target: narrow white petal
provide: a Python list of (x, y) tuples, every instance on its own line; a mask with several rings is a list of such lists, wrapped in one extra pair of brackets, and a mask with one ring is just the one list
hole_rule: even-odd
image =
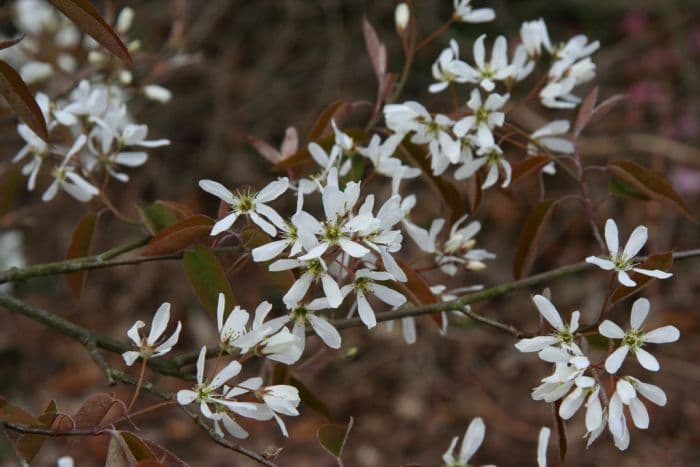
[(631, 279), (631, 278), (626, 271), (618, 271), (618, 279), (621, 284), (627, 287), (632, 287), (636, 286), (636, 282)]
[(642, 348), (638, 348), (635, 352), (638, 361), (642, 367), (650, 371), (659, 371), (660, 366), (656, 358), (651, 354)]
[(620, 339), (624, 338), (625, 334), (624, 330), (615, 323), (609, 320), (605, 320), (600, 324), (599, 329), (600, 334), (606, 337), (613, 339)]
[(147, 341), (149, 345), (153, 345), (161, 336), (164, 332), (168, 324), (170, 317), (170, 303), (164, 302), (158, 309), (155, 314), (151, 326), (150, 332)]
[(542, 427), (539, 433), (538, 440), (537, 453), (537, 457), (538, 467), (547, 467), (547, 449), (551, 432), (551, 430), (547, 427)]
[(586, 262), (593, 264), (605, 270), (610, 270), (614, 269), (614, 263), (610, 260), (594, 256), (590, 256), (586, 258)]
[(203, 190), (217, 197), (225, 202), (229, 204), (233, 204), (235, 200), (233, 193), (226, 188), (221, 184), (217, 182), (210, 180), (200, 180), (199, 187)]
[(559, 313), (552, 303), (545, 297), (541, 295), (534, 295), (533, 300), (541, 315), (557, 330), (564, 330), (564, 324)]
[(647, 316), (650, 309), (650, 303), (648, 299), (644, 298), (640, 298), (634, 301), (632, 306), (630, 322), (632, 329), (639, 330), (642, 326)]
[(642, 336), (642, 340), (646, 343), (660, 344), (665, 343), (669, 343), (674, 342), (678, 340), (680, 336), (680, 332), (676, 327), (671, 325), (668, 325), (663, 327), (655, 329), (647, 333)]
[(485, 435), (485, 426), (483, 420), (479, 417), (472, 420), (465, 433), (460, 449), (459, 459), (461, 463), (466, 464), (478, 449), (482, 443)]
[(335, 349), (341, 348), (341, 337), (336, 328), (331, 325), (328, 321), (315, 315), (311, 314), (308, 317), (309, 322), (315, 332), (328, 347)]
[(627, 243), (624, 248), (623, 252), (626, 258), (631, 258), (637, 255), (647, 241), (647, 228), (644, 226), (638, 226), (632, 233), (629, 238)]
[(629, 349), (628, 345), (624, 345), (617, 349), (606, 359), (605, 364), (606, 371), (611, 374), (615, 374), (619, 369), (624, 361), (628, 353)]
[(232, 212), (220, 220), (216, 222), (212, 229), (210, 233), (211, 236), (215, 236), (219, 234), (224, 231), (228, 230), (235, 222), (239, 216), (239, 212)]
[(605, 238), (607, 246), (611, 256), (613, 257), (617, 256), (619, 249), (619, 234), (617, 226), (613, 219), (607, 219), (605, 226)]
[(231, 361), (228, 365), (218, 372), (216, 376), (212, 380), (210, 384), (210, 388), (214, 389), (218, 388), (235, 376), (239, 374), (241, 370), (241, 364), (237, 361)]

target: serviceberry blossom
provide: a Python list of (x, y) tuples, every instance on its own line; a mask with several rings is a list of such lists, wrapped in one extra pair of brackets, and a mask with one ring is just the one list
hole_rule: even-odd
[(478, 144), (482, 147), (494, 146), (495, 142), (492, 130), (503, 125), (505, 120), (505, 115), (501, 110), (509, 98), (508, 94), (502, 95), (494, 93), (488, 95), (485, 102), (482, 102), (481, 94), (478, 89), (473, 89), (466, 106), (472, 110), (472, 114), (465, 117), (455, 123), (454, 128), (454, 133), (460, 138), (474, 131), (475, 131)]
[(380, 281), (394, 281), (394, 276), (388, 272), (376, 271), (369, 269), (361, 269), (356, 272), (352, 283), (346, 285), (340, 290), (344, 297), (352, 290), (356, 295), (356, 304), (359, 316), (368, 329), (373, 328), (376, 324), (376, 319), (375, 314), (367, 298), (367, 294), (371, 293), (380, 300), (393, 308), (396, 308), (406, 303), (406, 297), (397, 291), (377, 282)]
[(637, 283), (632, 280), (628, 273), (630, 270), (640, 274), (661, 279), (671, 278), (672, 274), (658, 269), (651, 270), (635, 267), (637, 263), (633, 262), (635, 257), (643, 247), (647, 240), (647, 228), (641, 225), (635, 228), (622, 251), (619, 248), (619, 237), (617, 225), (613, 219), (607, 219), (605, 226), (605, 239), (609, 254), (607, 258), (592, 256), (586, 258), (586, 262), (594, 264), (607, 271), (617, 271), (617, 276), (620, 283), (627, 287), (634, 287)]
[(467, 429), (462, 440), (459, 451), (456, 454), (455, 451), (459, 438), (455, 436), (452, 440), (450, 445), (447, 450), (443, 455), (442, 459), (445, 467), (468, 467), (471, 459), (483, 442), (485, 434), (485, 426), (482, 418), (478, 417), (472, 420)]
[(321, 258), (312, 258), (307, 260), (295, 259), (281, 259), (276, 261), (269, 266), (269, 270), (275, 272), (296, 269), (303, 269), (303, 272), (286, 293), (283, 298), (285, 305), (289, 308), (295, 307), (304, 297), (312, 284), (320, 280), (322, 285), (323, 291), (331, 307), (335, 308), (339, 306), (343, 298), (338, 285), (336, 281), (329, 272), (325, 261)]
[(316, 312), (330, 308), (329, 301), (325, 298), (317, 298), (308, 302), (299, 303), (291, 307), (287, 319), (294, 323), (292, 332), (301, 342), (302, 351), (305, 346), (306, 324), (309, 324), (313, 330), (324, 343), (329, 347), (333, 349), (340, 348), (342, 340), (341, 336), (337, 329), (327, 320), (317, 315)]
[(289, 181), (285, 176), (270, 183), (257, 193), (250, 191), (240, 191), (235, 195), (221, 184), (211, 180), (200, 180), (199, 185), (201, 189), (217, 197), (229, 205), (230, 213), (218, 221), (212, 228), (211, 235), (215, 236), (233, 226), (239, 216), (246, 215), (268, 235), (275, 237), (277, 233), (276, 227), (282, 229), (287, 225), (277, 212), (266, 204), (280, 197), (289, 188)]
[(665, 406), (667, 398), (664, 392), (658, 387), (628, 376), (619, 379), (616, 384), (615, 391), (611, 397), (608, 407), (608, 426), (617, 447), (621, 450), (625, 450), (629, 444), (629, 434), (624, 411), (624, 406), (628, 407), (634, 425), (640, 429), (647, 429), (649, 425), (649, 415), (645, 405), (637, 396), (637, 392), (658, 406)]
[(585, 420), (585, 425), (588, 432), (594, 432), (603, 422), (603, 410), (600, 398), (600, 386), (596, 383), (594, 378), (584, 376), (575, 381), (575, 389), (564, 398), (559, 408), (559, 415), (562, 419), (567, 420), (573, 416), (585, 402), (586, 409)]
[(539, 94), (541, 104), (545, 107), (556, 109), (570, 109), (574, 108), (580, 103), (581, 99), (572, 93), (576, 83), (576, 77), (570, 76), (559, 81), (547, 83), (542, 89)]
[(433, 93), (437, 93), (441, 92), (454, 83), (476, 82), (478, 75), (464, 62), (459, 59), (459, 46), (455, 40), (451, 38), (449, 47), (443, 50), (432, 67), (433, 78), (438, 82), (429, 85), (429, 92)]
[(76, 139), (73, 145), (65, 155), (60, 165), (51, 172), (54, 179), (42, 196), (42, 200), (46, 202), (52, 200), (56, 195), (60, 188), (77, 200), (81, 202), (87, 202), (95, 196), (99, 194), (99, 190), (83, 178), (77, 171), (77, 167), (71, 164), (71, 160), (82, 148), (87, 140), (84, 134)]
[(278, 424), (284, 436), (288, 438), (288, 433), (284, 421), (278, 414), (290, 416), (299, 416), (298, 407), (300, 400), (299, 392), (296, 387), (288, 385), (275, 385), (273, 386), (268, 386), (263, 389), (261, 397), (266, 405), (271, 411), (274, 418)]
[(482, 189), (487, 189), (493, 186), (498, 181), (499, 175), (499, 169), (503, 170), (504, 176), (500, 186), (505, 189), (510, 184), (512, 175), (512, 168), (508, 160), (504, 157), (502, 149), (498, 146), (494, 144), (489, 146), (483, 146), (477, 151), (477, 155), (480, 156), (467, 161), (459, 168), (455, 172), (455, 179), (460, 180), (471, 177), (477, 171), (486, 165), (487, 169), (487, 174), (482, 184)]
[(552, 44), (548, 32), (546, 24), (542, 18), (532, 21), (526, 21), (521, 24), (520, 33), (521, 41), (530, 57), (534, 58), (538, 58), (541, 54), (543, 48), (548, 52), (553, 52)]
[[(571, 154), (575, 151), (573, 144), (570, 140), (558, 137), (559, 135), (563, 135), (569, 132), (570, 124), (568, 120), (555, 120), (535, 131), (530, 136), (530, 141), (527, 148), (528, 155), (535, 155), (539, 154), (541, 148), (553, 153), (564, 154)], [(555, 162), (551, 162), (543, 167), (542, 172), (551, 175), (556, 173)]]
[(420, 174), (420, 169), (403, 165), (400, 159), (394, 156), (398, 146), (402, 141), (404, 136), (400, 134), (394, 134), (389, 137), (382, 143), (379, 135), (376, 134), (371, 137), (368, 147), (358, 147), (357, 152), (371, 161), (374, 167), (375, 172), (388, 177), (392, 178), (398, 174), (401, 179), (417, 178)]
[(650, 309), (650, 302), (645, 298), (639, 298), (633, 303), (630, 320), (630, 329), (626, 332), (615, 323), (609, 320), (603, 321), (599, 327), (599, 332), (610, 339), (621, 339), (621, 346), (608, 356), (605, 363), (606, 371), (611, 374), (616, 373), (621, 366), (629, 352), (633, 353), (642, 367), (650, 371), (658, 371), (660, 367), (657, 359), (643, 348), (647, 344), (658, 344), (675, 342), (680, 338), (680, 331), (670, 324), (645, 333), (642, 328)]
[(547, 347), (554, 346), (568, 345), (574, 343), (574, 336), (579, 326), (580, 313), (578, 310), (571, 313), (571, 319), (569, 325), (565, 324), (561, 317), (559, 312), (549, 299), (541, 295), (535, 295), (532, 299), (540, 314), (552, 327), (555, 331), (551, 334), (546, 336), (539, 336), (519, 340), (514, 346), (521, 352), (538, 352)]
[(490, 8), (482, 8), (474, 9), (470, 4), (472, 0), (454, 0), (454, 18), (459, 21), (470, 23), (476, 23), (489, 22), (495, 20), (495, 11)]
[(469, 67), (470, 75), (476, 78), (471, 82), (478, 82), (481, 88), (490, 93), (494, 90), (496, 86), (495, 81), (505, 81), (511, 74), (511, 70), (509, 66), (507, 54), (507, 42), (505, 36), (498, 36), (494, 43), (491, 56), (491, 60), (487, 62), (485, 57), (486, 53), (484, 43), (487, 35), (483, 34), (474, 42), (473, 51), (476, 68)]
[(590, 365), (589, 360), (577, 345), (573, 344), (562, 345), (558, 347), (546, 347), (537, 354), (543, 360), (555, 364), (554, 374), (542, 379), (542, 384), (533, 389), (532, 394), (533, 400), (543, 400), (549, 403), (556, 401), (567, 395), (574, 385), (587, 386), (590, 377), (583, 375)]
[(168, 338), (159, 343), (159, 342), (169, 323), (171, 304), (165, 301), (157, 310), (153, 318), (149, 334), (145, 337), (141, 336), (139, 330), (145, 326), (144, 322), (140, 320), (136, 321), (127, 333), (133, 344), (139, 350), (123, 352), (122, 356), (127, 366), (131, 366), (139, 357), (145, 360), (162, 356), (169, 352), (178, 341), (181, 328), (181, 323), (179, 320), (173, 334)]

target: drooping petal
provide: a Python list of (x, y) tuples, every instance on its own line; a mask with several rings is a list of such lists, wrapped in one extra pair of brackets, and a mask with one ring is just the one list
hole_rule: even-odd
[(547, 427), (542, 427), (539, 433), (538, 440), (537, 453), (537, 457), (538, 467), (547, 467), (547, 448), (551, 432), (551, 430)]
[(647, 429), (649, 426), (649, 415), (647, 410), (643, 403), (637, 398), (631, 400), (629, 405), (632, 418), (634, 425), (638, 428), (643, 429)]
[(632, 280), (628, 273), (625, 271), (618, 271), (618, 281), (623, 285), (627, 287), (632, 287), (636, 286), (636, 282)]
[(135, 361), (140, 357), (140, 353), (135, 351), (127, 351), (122, 354), (122, 356), (127, 366), (132, 366)]
[(358, 313), (363, 323), (370, 329), (376, 326), (376, 318), (374, 312), (369, 303), (364, 293), (360, 290), (358, 290), (357, 295), (357, 301)]

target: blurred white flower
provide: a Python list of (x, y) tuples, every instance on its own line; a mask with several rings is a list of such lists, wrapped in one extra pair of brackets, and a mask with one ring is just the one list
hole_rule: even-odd
[(445, 467), (468, 467), (471, 458), (482, 444), (485, 434), (485, 426), (483, 420), (479, 417), (472, 420), (467, 429), (462, 440), (459, 451), (455, 453), (459, 437), (454, 437), (449, 447), (442, 457)]
[(489, 22), (495, 20), (495, 11), (490, 8), (482, 8), (474, 9), (470, 4), (472, 0), (454, 0), (454, 16), (458, 21), (472, 23), (476, 23)]
[(123, 352), (122, 356), (127, 366), (131, 366), (140, 357), (146, 360), (153, 358), (159, 357), (169, 352), (178, 341), (181, 328), (181, 323), (179, 320), (173, 334), (168, 338), (159, 343), (169, 323), (170, 317), (170, 303), (165, 302), (157, 310), (153, 318), (149, 334), (143, 337), (140, 334), (140, 329), (144, 327), (145, 323), (140, 320), (136, 321), (132, 327), (127, 332), (128, 337), (132, 340), (133, 344), (139, 350)]

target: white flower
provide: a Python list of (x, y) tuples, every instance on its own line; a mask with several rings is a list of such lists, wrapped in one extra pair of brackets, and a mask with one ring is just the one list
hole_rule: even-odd
[(162, 342), (158, 343), (169, 324), (171, 303), (165, 302), (157, 310), (153, 318), (149, 334), (145, 337), (141, 336), (139, 330), (145, 326), (144, 322), (140, 320), (136, 321), (132, 327), (128, 330), (127, 334), (139, 351), (128, 351), (123, 353), (122, 356), (127, 366), (131, 366), (140, 357), (145, 360), (161, 356), (169, 352), (178, 341), (182, 323), (178, 321), (177, 326), (173, 334)]
[(476, 80), (485, 91), (490, 92), (495, 89), (495, 81), (502, 81), (506, 79), (510, 76), (511, 72), (508, 62), (507, 51), (507, 42), (505, 36), (498, 36), (494, 42), (491, 59), (488, 63), (485, 58), (485, 48), (484, 43), (486, 38), (486, 34), (482, 34), (474, 43), (473, 50), (476, 69), (471, 68), (471, 74), (477, 76)]
[(268, 235), (275, 237), (277, 232), (275, 226), (282, 229), (286, 226), (285, 222), (275, 210), (269, 207), (266, 203), (275, 200), (285, 192), (289, 186), (288, 178), (284, 177), (270, 183), (257, 193), (249, 192), (240, 192), (236, 195), (219, 183), (211, 180), (200, 180), (199, 185), (201, 189), (217, 197), (229, 205), (231, 212), (213, 226), (211, 235), (214, 236), (229, 229), (236, 221), (240, 215), (246, 215)]
[(569, 76), (560, 81), (550, 82), (542, 88), (539, 94), (541, 104), (545, 107), (559, 109), (566, 109), (575, 108), (580, 101), (580, 98), (571, 93), (576, 84), (576, 78), (573, 76)]
[(500, 111), (508, 100), (510, 95), (489, 94), (485, 102), (482, 104), (481, 94), (478, 89), (473, 89), (467, 105), (473, 113), (458, 121), (454, 126), (454, 133), (460, 138), (475, 130), (479, 146), (486, 147), (494, 145), (494, 139), (492, 131), (495, 127), (503, 125), (505, 118), (505, 114)]
[(532, 299), (540, 314), (554, 329), (554, 333), (550, 335), (523, 339), (519, 340), (514, 346), (521, 352), (537, 352), (549, 346), (573, 343), (574, 335), (578, 328), (580, 315), (579, 311), (572, 312), (570, 322), (567, 326), (563, 321), (557, 309), (547, 298), (542, 295), (535, 295)]
[(306, 323), (310, 324), (313, 330), (324, 343), (329, 347), (335, 349), (340, 348), (342, 340), (341, 336), (337, 329), (327, 320), (315, 314), (315, 312), (329, 308), (329, 304), (327, 298), (318, 298), (306, 303), (300, 303), (293, 307), (289, 313), (288, 320), (294, 322), (292, 333), (300, 340), (302, 352), (305, 346), (306, 334), (305, 329)]
[(538, 467), (547, 467), (547, 448), (551, 432), (551, 430), (547, 427), (542, 427), (540, 431), (538, 436), (537, 455), (537, 459)]
[(408, 6), (405, 2), (401, 2), (403, 3), (398, 4), (395, 10), (395, 14), (394, 16), (395, 20), (395, 24), (397, 31), (401, 34), (404, 32), (410, 20), (410, 10)]
[(626, 287), (633, 287), (637, 284), (630, 277), (627, 272), (631, 270), (640, 274), (661, 279), (669, 278), (673, 274), (656, 269), (650, 270), (635, 267), (634, 258), (642, 248), (646, 242), (647, 238), (647, 228), (641, 225), (635, 228), (622, 251), (619, 250), (619, 237), (617, 225), (613, 219), (607, 219), (605, 227), (605, 239), (609, 254), (609, 258), (604, 258), (592, 256), (586, 258), (586, 262), (594, 264), (605, 270), (612, 270), (617, 271), (619, 282)]
[(514, 53), (512, 62), (509, 66), (509, 73), (508, 80), (521, 81), (528, 77), (531, 74), (535, 67), (535, 63), (528, 54), (527, 48), (523, 44), (519, 44), (516, 48)]
[(397, 308), (406, 302), (406, 297), (393, 289), (377, 283), (377, 281), (394, 281), (394, 276), (387, 272), (375, 271), (368, 269), (360, 269), (355, 273), (355, 277), (352, 283), (345, 286), (340, 290), (344, 297), (353, 289), (356, 294), (356, 302), (359, 316), (368, 329), (373, 328), (376, 324), (376, 318), (373, 310), (367, 299), (367, 293), (372, 293), (380, 300), (393, 308)]
[(489, 22), (495, 20), (495, 11), (490, 8), (483, 8), (475, 9), (470, 6), (471, 0), (454, 0), (454, 17), (458, 20), (464, 22), (474, 23)]
[(541, 359), (555, 364), (555, 369), (553, 374), (542, 379), (542, 383), (532, 391), (532, 398), (535, 400), (543, 400), (550, 403), (560, 399), (568, 394), (571, 389), (575, 384), (582, 387), (587, 387), (591, 385), (592, 381), (590, 377), (584, 375), (584, 373), (590, 365), (590, 362), (577, 345), (572, 343), (563, 345), (556, 347), (551, 346), (543, 348), (538, 354)]
[[(572, 142), (566, 139), (556, 137), (565, 134), (569, 131), (570, 125), (569, 120), (555, 120), (535, 131), (530, 136), (531, 141), (527, 146), (528, 155), (535, 155), (539, 152), (537, 147), (542, 147), (554, 153), (571, 154), (574, 152), (574, 147)], [(549, 175), (556, 173), (554, 162), (551, 162), (541, 170)]]
[(499, 146), (494, 145), (481, 147), (476, 153), (481, 157), (477, 157), (465, 162), (462, 166), (455, 171), (455, 179), (460, 180), (465, 179), (470, 177), (483, 166), (487, 166), (488, 170), (487, 174), (482, 184), (482, 189), (486, 189), (492, 187), (497, 181), (499, 177), (499, 166), (503, 171), (505, 176), (501, 184), (502, 189), (506, 187), (510, 184), (512, 173), (512, 168), (507, 159), (503, 156), (503, 152)]
[[(290, 332), (288, 328), (284, 327), (278, 332), (268, 337), (263, 338), (259, 344), (259, 350), (268, 359), (289, 365), (296, 363), (303, 353), (304, 347), (304, 340)], [(285, 317), (285, 320), (289, 318)]]
[(584, 35), (577, 35), (570, 39), (566, 44), (560, 45), (552, 52), (554, 56), (561, 59), (570, 59), (577, 60), (592, 55), (600, 46), (599, 41), (588, 42), (588, 38)]
[(81, 202), (87, 202), (94, 196), (99, 195), (99, 190), (87, 181), (76, 172), (76, 167), (69, 165), (73, 156), (77, 154), (82, 149), (86, 142), (86, 135), (80, 135), (66, 154), (63, 160), (59, 166), (53, 170), (52, 174), (54, 180), (41, 197), (43, 201), (47, 202), (53, 199), (57, 193), (60, 187), (75, 199)]
[(611, 374), (615, 374), (630, 351), (635, 355), (641, 366), (650, 371), (658, 371), (660, 367), (657, 359), (643, 348), (647, 343), (656, 344), (676, 342), (681, 334), (676, 327), (670, 325), (661, 327), (648, 332), (643, 332), (642, 327), (650, 309), (650, 302), (645, 298), (640, 298), (633, 302), (630, 321), (630, 329), (626, 332), (611, 320), (605, 320), (599, 325), (599, 332), (610, 339), (621, 339), (621, 346), (608, 356), (605, 363), (606, 371)]
[(457, 43), (454, 39), (450, 39), (450, 47), (443, 50), (436, 61), (432, 66), (432, 73), (434, 78), (437, 82), (429, 85), (429, 92), (436, 93), (443, 91), (452, 83), (478, 82), (478, 75), (464, 62), (459, 59), (459, 48)]
[(567, 420), (571, 418), (585, 402), (586, 409), (585, 424), (588, 432), (593, 432), (603, 421), (603, 411), (600, 399), (600, 387), (592, 377), (579, 377), (575, 382), (576, 388), (563, 400), (559, 408), (559, 415), (562, 419)]
[(375, 134), (372, 137), (367, 147), (358, 147), (357, 152), (371, 161), (377, 173), (387, 176), (392, 178), (398, 174), (403, 179), (414, 178), (420, 175), (420, 169), (402, 165), (401, 159), (393, 157), (399, 144), (403, 139), (403, 134), (395, 134), (389, 137), (382, 143), (379, 135)]
[(232, 361), (219, 371), (210, 381), (204, 378), (206, 355), (207, 347), (203, 346), (200, 351), (197, 362), (196, 386), (191, 390), (181, 390), (177, 392), (177, 400), (179, 404), (185, 406), (195, 402), (199, 402), (201, 412), (205, 417), (213, 420), (221, 419), (219, 409), (227, 409), (249, 417), (258, 410), (256, 404), (231, 400), (229, 395), (221, 388), (227, 382), (241, 372), (241, 364), (237, 361)]
[(552, 52), (552, 45), (549, 36), (546, 24), (542, 18), (537, 20), (522, 22), (520, 30), (520, 34), (522, 42), (530, 56), (534, 58), (539, 57), (543, 48), (549, 52)]
[(303, 299), (312, 283), (316, 282), (320, 280), (322, 285), (323, 290), (330, 306), (336, 308), (340, 305), (343, 299), (340, 289), (336, 281), (328, 272), (328, 268), (322, 258), (313, 258), (308, 260), (294, 259), (281, 259), (276, 261), (269, 266), (269, 270), (274, 272), (300, 268), (305, 270), (290, 288), (283, 298), (285, 305), (289, 308), (293, 308)]
[(446, 467), (466, 467), (470, 465), (469, 461), (481, 445), (485, 435), (485, 426), (483, 421), (479, 416), (471, 421), (466, 431), (458, 453), (455, 457), (455, 451), (459, 437), (454, 437), (449, 447), (442, 457)]
[(288, 433), (285, 425), (281, 417), (277, 413), (289, 416), (298, 416), (299, 413), (297, 408), (300, 402), (299, 390), (295, 387), (290, 385), (275, 385), (265, 387), (262, 393), (262, 398), (265, 403), (273, 412), (273, 416), (277, 422), (284, 436), (288, 438)]
[(622, 450), (626, 449), (629, 442), (629, 435), (623, 410), (624, 406), (628, 406), (634, 425), (640, 429), (647, 429), (649, 425), (649, 415), (645, 406), (637, 396), (638, 392), (655, 404), (661, 406), (665, 405), (667, 400), (664, 392), (658, 387), (628, 376), (617, 380), (615, 392), (610, 399), (608, 410), (608, 425), (611, 433), (615, 439), (617, 447)]

